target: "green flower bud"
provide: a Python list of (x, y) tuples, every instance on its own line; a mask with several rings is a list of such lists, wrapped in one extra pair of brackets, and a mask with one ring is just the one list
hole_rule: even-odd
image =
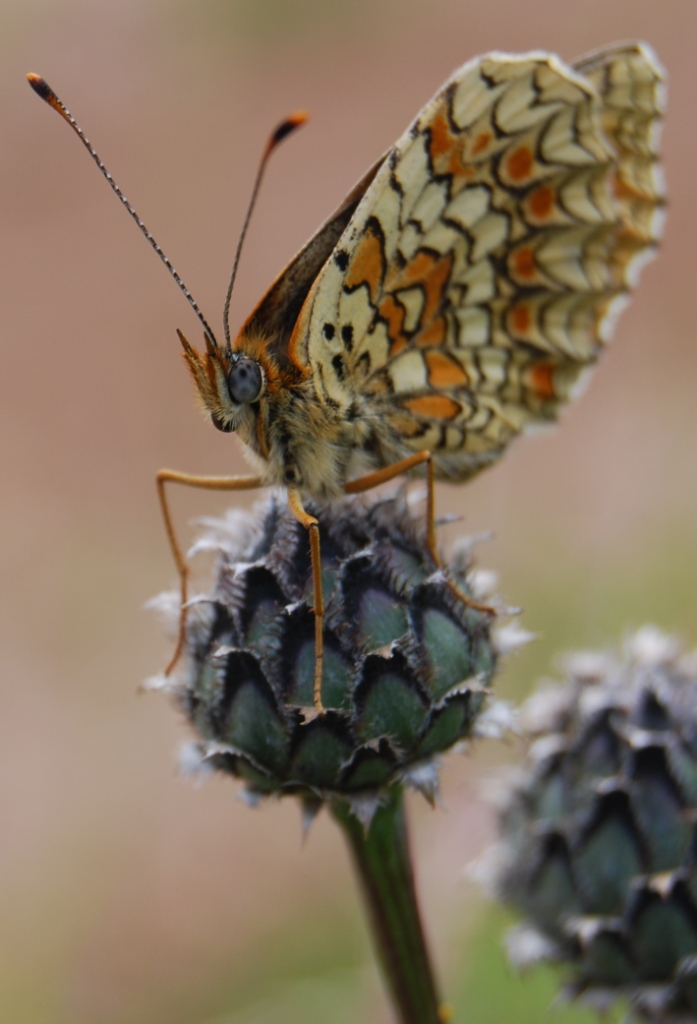
[(210, 524), (199, 546), (215, 550), (214, 584), (210, 593), (194, 599), (189, 616), (185, 653), (170, 687), (197, 733), (200, 761), (242, 779), (250, 796), (299, 793), (310, 804), (340, 796), (349, 800), (356, 812), (368, 817), (385, 786), (407, 782), (434, 798), (437, 782), (436, 756), (472, 734), (487, 697), (497, 658), (491, 632), (497, 616), (466, 601), (474, 596), (469, 551), (461, 553), (447, 569), (435, 565), (426, 547), (424, 519), (410, 514), (403, 491), (370, 504), (353, 496), (323, 508), (309, 509), (320, 521), (323, 589), (326, 606), (322, 695), (325, 712), (313, 711), (314, 623), (309, 537), (280, 499), (272, 498), (251, 516), (232, 515), (228, 520)]
[(679, 643), (647, 627), (628, 641), (623, 658), (599, 654), (576, 655), (568, 660), (566, 685), (534, 696), (523, 711), (530, 742), (528, 764), (509, 794), (502, 816), (503, 841), (495, 885), (501, 898), (519, 908), (527, 920), (510, 935), (509, 947), (514, 959), (523, 964), (545, 959), (565, 963), (571, 976), (565, 992), (602, 1008), (619, 996), (628, 1000), (635, 1018), (660, 1022), (697, 1021), (697, 655), (683, 655)]

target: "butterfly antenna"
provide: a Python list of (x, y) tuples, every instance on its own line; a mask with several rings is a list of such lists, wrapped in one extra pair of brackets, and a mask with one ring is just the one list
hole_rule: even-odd
[(164, 264), (189, 303), (202, 325), (206, 334), (213, 344), (217, 346), (213, 332), (193, 297), (171, 262), (112, 177), (101, 160), (99, 156), (79, 125), (53, 90), (40, 76), (30, 73), (27, 78), (33, 90), (66, 121), (79, 137), (109, 184), (129, 213), (146, 239)]
[(296, 111), (277, 126), (268, 139), (260, 161), (242, 229), (240, 235), (235, 255), (230, 279), (227, 291), (223, 314), (224, 329), (227, 349), (231, 347), (229, 316), (230, 303), (243, 245), (257, 198), (264, 172), (270, 156), (280, 142), (308, 120), (308, 114), (303, 111)]

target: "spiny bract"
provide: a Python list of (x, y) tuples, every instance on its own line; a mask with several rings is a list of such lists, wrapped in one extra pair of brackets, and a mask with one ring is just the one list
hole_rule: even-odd
[(298, 793), (310, 801), (338, 796), (349, 798), (357, 808), (392, 783), (409, 782), (433, 798), (437, 781), (434, 757), (470, 734), (485, 701), (496, 662), (491, 613), (465, 603), (461, 594), (472, 594), (468, 548), (445, 571), (434, 564), (425, 544), (423, 518), (410, 514), (403, 492), (369, 503), (350, 497), (320, 511), (322, 571), (326, 605), (322, 715), (313, 713), (314, 623), (312, 608), (312, 570), (306, 532), (279, 501), (273, 497), (251, 517), (239, 514), (210, 525), (200, 545), (215, 550), (215, 583), (210, 594), (197, 598), (192, 609), (183, 664), (170, 687), (199, 735), (200, 760), (243, 779), (250, 795)]

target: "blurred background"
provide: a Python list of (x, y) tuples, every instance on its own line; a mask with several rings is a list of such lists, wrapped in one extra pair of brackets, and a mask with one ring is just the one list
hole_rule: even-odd
[[(671, 75), (664, 140), (670, 207), (664, 247), (645, 275), (587, 392), (555, 431), (519, 442), (497, 466), (466, 487), (438, 489), (438, 510), (463, 516), (447, 534), (493, 532), (477, 553), (480, 565), (498, 570), (502, 594), (524, 608), (523, 624), (539, 638), (506, 666), (497, 683), (498, 695), (517, 701), (565, 649), (610, 644), (649, 620), (695, 643), (697, 377), (694, 186), (697, 7), (692, 0), (526, 0), (354, 0), (350, 4), (317, 0), (5, 0), (0, 7), (2, 372), (0, 376), (0, 653), (0, 1019), (18, 1024), (313, 1024), (320, 1021), (385, 1023), (391, 1019), (375, 970), (342, 839), (324, 816), (303, 841), (299, 811), (291, 801), (249, 810), (227, 779), (197, 787), (176, 775), (176, 755), (188, 731), (160, 696), (137, 696), (138, 682), (162, 668), (171, 650), (144, 602), (176, 581), (156, 502), (154, 474), (162, 466), (211, 475), (245, 471), (235, 440), (212, 429), (196, 410), (174, 329), (199, 342), (198, 323), (69, 130), (26, 86), (26, 71), (43, 74), (67, 103), (217, 329), (231, 262), (261, 147), (277, 120), (299, 106), (312, 111), (312, 122), (274, 157), (252, 225), (233, 302), (233, 327), (243, 319), (282, 266), (457, 66), (483, 50), (547, 48), (569, 59), (601, 44), (634, 37), (650, 40)], [(462, 870), (491, 840), (493, 815), (480, 795), (481, 779), (516, 748), (492, 743), (446, 761), (442, 809), (411, 801), (413, 835), (423, 907), (443, 982), (458, 1019), (530, 1021), (544, 1013), (553, 988), (543, 975), (528, 983), (506, 973), (498, 943), (499, 926)], [(210, 494), (175, 494), (174, 508), (181, 526), (223, 507)]]

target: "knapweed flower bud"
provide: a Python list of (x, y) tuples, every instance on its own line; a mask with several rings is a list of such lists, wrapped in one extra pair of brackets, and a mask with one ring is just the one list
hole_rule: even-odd
[(325, 615), (322, 714), (313, 713), (314, 636), (313, 590), (308, 535), (288, 511), (286, 500), (273, 497), (251, 515), (237, 514), (209, 526), (199, 546), (215, 549), (214, 586), (209, 594), (198, 596), (190, 610), (185, 653), (170, 688), (200, 737), (198, 745), (201, 761), (243, 779), (249, 795), (298, 794), (310, 802), (342, 795), (358, 806), (395, 782), (411, 784), (433, 799), (437, 782), (436, 756), (471, 735), (485, 700), (497, 660), (492, 635), (497, 616), (462, 598), (473, 594), (468, 551), (444, 569), (435, 564), (426, 547), (424, 517), (410, 512), (403, 491), (386, 499), (347, 498), (326, 507), (307, 509), (319, 518)]
[(658, 1022), (697, 1021), (697, 654), (685, 655), (675, 640), (648, 626), (629, 639), (622, 658), (598, 653), (568, 658), (566, 685), (536, 694), (525, 708), (524, 719), (530, 740), (528, 763), (508, 795), (502, 817), (501, 861), (496, 880), (499, 895), (522, 911), (526, 922), (509, 936), (509, 949), (519, 964), (549, 959), (565, 964), (571, 976), (565, 992), (602, 1008), (619, 996), (628, 1001), (634, 1018)]

